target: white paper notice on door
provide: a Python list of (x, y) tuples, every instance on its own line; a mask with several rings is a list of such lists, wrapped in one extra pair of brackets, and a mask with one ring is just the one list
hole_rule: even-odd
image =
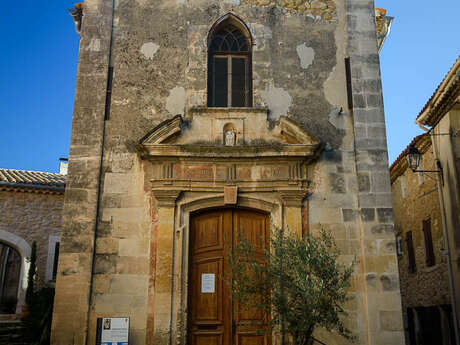
[(201, 293), (215, 293), (215, 274), (205, 273), (201, 275)]

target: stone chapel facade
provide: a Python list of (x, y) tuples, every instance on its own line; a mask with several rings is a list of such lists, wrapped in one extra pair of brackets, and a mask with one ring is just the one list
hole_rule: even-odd
[[(95, 344), (97, 317), (131, 317), (130, 345), (156, 344), (265, 344), (269, 339), (247, 330), (224, 304), (225, 291), (218, 279), (212, 294), (200, 294), (200, 276), (208, 272), (219, 276), (223, 269), (224, 232), (239, 227), (265, 237), (271, 225), (286, 226), (302, 235), (325, 228), (333, 234), (346, 262), (358, 257), (351, 293), (355, 298), (346, 306), (348, 326), (355, 332), (358, 344), (404, 344), (398, 275), (374, 7), (373, 0), (258, 1), (254, 0), (85, 0), (72, 13), (81, 37), (75, 102), (52, 333), (52, 345)], [(318, 330), (317, 338), (328, 344), (347, 344), (343, 338)]]

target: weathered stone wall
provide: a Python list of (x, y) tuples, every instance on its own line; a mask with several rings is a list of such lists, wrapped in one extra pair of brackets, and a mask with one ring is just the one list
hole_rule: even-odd
[(357, 294), (359, 321), (368, 325), (360, 328), (361, 342), (367, 344), (404, 344), (401, 304), (396, 256), (392, 206), (385, 129), (379, 60), (376, 33), (374, 1), (350, 0), (347, 5), (348, 53), (350, 60), (351, 82), (353, 109), (354, 147), (353, 153), (355, 168), (354, 192), (356, 196), (357, 208), (342, 209), (344, 222), (351, 221), (352, 230), (355, 226), (358, 233), (357, 239), (358, 249), (354, 251), (359, 259), (359, 288)]
[[(448, 271), (446, 257), (442, 252), (445, 248), (445, 240), (443, 234), (442, 222), (436, 176), (431, 173), (427, 173), (421, 178), (418, 173), (413, 173), (409, 168), (392, 183), (393, 200), (396, 231), (403, 239), (403, 254), (399, 259), (399, 272), (400, 276), (402, 301), (404, 310), (410, 307), (450, 304)], [(435, 261), (435, 265), (430, 267), (426, 265), (425, 243), (422, 223), (426, 218), (431, 218), (431, 228)], [(413, 240), (416, 262), (416, 273), (409, 273), (408, 266), (408, 253), (405, 239), (408, 231), (412, 231)], [(426, 170), (437, 170), (434, 160), (432, 145), (423, 155), (421, 169)]]
[[(304, 204), (308, 220), (303, 226), (308, 232), (324, 227), (334, 234), (348, 263), (356, 254), (359, 260), (352, 292), (357, 297), (347, 306), (349, 327), (356, 333), (361, 344), (401, 344), (401, 318), (397, 270), (394, 246), (391, 206), (373, 1), (283, 1), (274, 6), (268, 1), (202, 0), (118, 1), (114, 9), (111, 1), (85, 0), (64, 218), (65, 231), (59, 270), (53, 328), (53, 344), (84, 344), (89, 333), (89, 343), (94, 343), (96, 317), (131, 316), (131, 344), (168, 344), (170, 337), (168, 331), (153, 333), (154, 323), (168, 326), (172, 311), (155, 299), (170, 300), (171, 286), (167, 279), (176, 273), (171, 271), (174, 205), (159, 211), (150, 189), (151, 174), (158, 167), (141, 159), (135, 150), (139, 139), (161, 122), (177, 114), (188, 114), (191, 108), (206, 105), (207, 85), (207, 34), (217, 19), (230, 12), (242, 19), (248, 26), (253, 37), (253, 81), (254, 107), (268, 107), (268, 120), (277, 121), (282, 116), (287, 116), (321, 139), (326, 149), (309, 171), (312, 182), (312, 196)], [(344, 59), (349, 48), (352, 60), (353, 87), (356, 111), (353, 115), (348, 107)], [(110, 46), (114, 73), (110, 118), (103, 122)], [(321, 332), (327, 344), (344, 344), (344, 340)], [(113, 41), (110, 45), (113, 10)], [(291, 220), (301, 226), (300, 218)], [(95, 222), (98, 210), (99, 222)]]
[(40, 192), (0, 191), (0, 230), (6, 231), (22, 238), (31, 246), (34, 241), (37, 243), (37, 287), (43, 286), (47, 282), (45, 278), (48, 254), (49, 237), (55, 235), (61, 235), (61, 221), (64, 199), (63, 194), (47, 194)]

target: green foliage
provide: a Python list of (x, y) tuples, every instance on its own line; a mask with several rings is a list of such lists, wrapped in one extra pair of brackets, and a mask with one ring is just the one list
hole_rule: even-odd
[(283, 335), (289, 335), (295, 345), (304, 345), (311, 344), (313, 339), (313, 333), (316, 327), (322, 327), (329, 331), (334, 331), (348, 339), (353, 340), (353, 335), (345, 326), (340, 316), (344, 312), (341, 306), (349, 299), (347, 291), (350, 286), (350, 280), (355, 262), (348, 266), (340, 264), (338, 260), (340, 254), (331, 236), (323, 230), (318, 236), (312, 236), (306, 240), (281, 229), (275, 229), (271, 235), (270, 242), (270, 248), (263, 253), (257, 253), (246, 238), (240, 235), (237, 243), (233, 249), (233, 254), (229, 256), (232, 272), (232, 289), (234, 297), (248, 308), (262, 309), (271, 319), (266, 322), (273, 327), (279, 327)]
[(35, 241), (32, 244), (30, 262), (27, 279), (28, 279), (28, 283), (26, 292), (25, 301), (27, 305), (31, 305), (33, 303), (34, 289), (34, 282), (36, 270), (36, 258), (37, 245)]
[(25, 328), (25, 339), (33, 345), (50, 345), (50, 339), (51, 325), (54, 297), (54, 293), (55, 291), (53, 287), (45, 287), (35, 292), (35, 286), (34, 288), (36, 269), (37, 271), (36, 263), (37, 255), (36, 257), (37, 247), (36, 242), (33, 242), (31, 251), (30, 264), (28, 275), (28, 284), (26, 292), (26, 303), (28, 307), (28, 314), (24, 317), (23, 321)]
[(29, 306), (29, 314), (22, 320), (26, 328), (26, 338), (34, 345), (49, 345), (50, 343), (51, 324), (52, 318), (53, 306), (55, 290), (53, 287), (44, 287), (33, 294), (32, 302)]

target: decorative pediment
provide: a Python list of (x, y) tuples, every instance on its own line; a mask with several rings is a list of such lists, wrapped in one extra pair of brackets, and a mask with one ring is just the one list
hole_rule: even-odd
[(229, 202), (235, 203), (238, 193), (258, 193), (258, 195), (275, 192), (286, 205), (300, 205), (309, 188), (308, 171), (308, 164), (317, 157), (321, 149), (320, 140), (289, 118), (283, 117), (276, 123), (268, 122), (268, 113), (267, 109), (247, 108), (199, 108), (190, 110), (185, 118), (179, 115), (160, 123), (141, 139), (138, 146), (142, 158), (153, 163), (145, 165), (153, 193), (159, 204), (169, 207), (174, 206), (175, 201), (182, 192), (205, 193), (224, 193)]
[(294, 121), (286, 117), (282, 117), (277, 124), (270, 123), (267, 119), (267, 110), (254, 108), (193, 108), (185, 119), (178, 115), (161, 123), (140, 140), (140, 148), (144, 158), (165, 157), (201, 157), (224, 158), (289, 157), (315, 157), (319, 151), (321, 144), (319, 139), (301, 127)]
[(157, 145), (166, 143), (170, 139), (180, 134), (182, 129), (182, 125), (183, 121), (181, 115), (176, 115), (176, 116), (161, 123), (149, 132), (141, 141), (141, 145)]

